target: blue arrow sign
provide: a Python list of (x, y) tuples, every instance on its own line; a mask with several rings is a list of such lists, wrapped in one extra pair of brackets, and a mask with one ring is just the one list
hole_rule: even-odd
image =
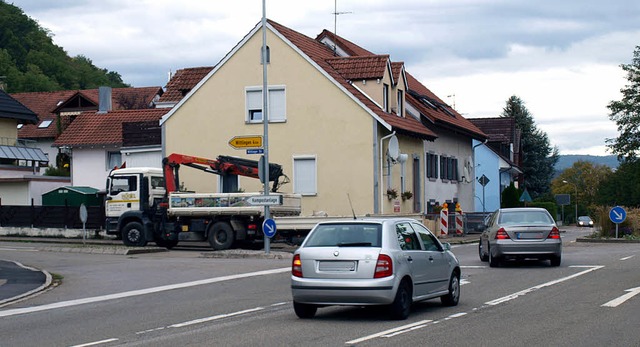
[(618, 206), (616, 206), (611, 209), (609, 214), (610, 220), (614, 223), (618, 224), (623, 222), (626, 218), (626, 212), (623, 207)]
[(274, 236), (276, 233), (276, 222), (272, 219), (265, 219), (262, 225), (263, 232), (266, 236), (270, 238)]

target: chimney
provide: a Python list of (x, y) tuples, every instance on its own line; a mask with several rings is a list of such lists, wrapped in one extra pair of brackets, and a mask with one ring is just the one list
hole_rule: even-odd
[(103, 86), (99, 87), (99, 104), (98, 113), (106, 113), (112, 110), (112, 88), (107, 86)]

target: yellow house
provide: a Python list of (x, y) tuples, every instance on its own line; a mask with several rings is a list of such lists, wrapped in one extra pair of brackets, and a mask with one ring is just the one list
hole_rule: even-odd
[[(471, 138), (484, 139), (484, 133), (471, 125), (471, 131), (457, 132), (441, 125), (418, 106), (410, 107), (407, 102), (419, 103), (420, 93), (412, 93), (409, 80), (402, 63), (391, 61), (388, 55), (376, 55), (325, 31), (314, 40), (270, 20), (267, 24), (269, 106), (268, 161), (280, 164), (291, 181), (279, 190), (302, 194), (303, 216), (323, 212), (332, 216), (378, 214), (426, 212), (430, 201), (428, 185), (433, 184), (425, 174), (428, 153), (439, 136), (433, 129), (454, 132), (462, 144), (454, 146), (460, 159), (471, 153)], [(162, 118), (163, 154), (180, 153), (211, 158), (221, 155), (231, 155), (257, 160), (257, 156), (231, 147), (228, 142), (235, 136), (263, 135), (262, 95), (263, 73), (261, 62), (262, 33), (260, 23), (244, 37), (182, 100)], [(244, 177), (217, 177), (194, 170), (181, 170), (181, 179), (188, 190), (218, 192), (240, 189), (247, 191), (260, 191), (264, 188), (258, 180)], [(469, 193), (461, 194), (457, 191), (442, 200), (473, 199), (473, 185), (468, 185)], [(457, 178), (445, 180), (446, 186), (456, 186)], [(463, 118), (454, 111), (454, 117)]]

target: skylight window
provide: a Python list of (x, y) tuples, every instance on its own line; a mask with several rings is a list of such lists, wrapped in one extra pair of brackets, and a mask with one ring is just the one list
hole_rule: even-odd
[(38, 128), (45, 128), (49, 127), (52, 122), (52, 120), (45, 120), (41, 122), (38, 126)]

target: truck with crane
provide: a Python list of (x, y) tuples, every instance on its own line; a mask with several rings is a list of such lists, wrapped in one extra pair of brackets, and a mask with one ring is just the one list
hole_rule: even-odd
[(182, 191), (178, 172), (182, 165), (218, 175), (235, 175), (261, 179), (260, 161), (228, 156), (219, 156), (213, 159), (174, 153), (163, 159), (163, 168), (138, 167), (134, 168), (120, 168), (112, 170), (107, 177), (105, 203), (106, 233), (121, 238), (126, 246), (144, 246), (151, 240), (161, 247), (172, 248), (182, 241), (208, 241), (214, 250), (228, 249), (236, 243), (251, 243), (263, 239), (262, 225), (265, 218), (264, 204), (269, 204), (271, 215), (275, 217), (299, 216), (301, 212), (301, 196), (297, 194), (285, 194), (277, 192), (279, 187), (289, 181), (279, 164), (268, 163), (269, 181), (273, 182), (270, 193), (259, 192), (253, 193), (236, 192), (232, 193), (199, 193)]

